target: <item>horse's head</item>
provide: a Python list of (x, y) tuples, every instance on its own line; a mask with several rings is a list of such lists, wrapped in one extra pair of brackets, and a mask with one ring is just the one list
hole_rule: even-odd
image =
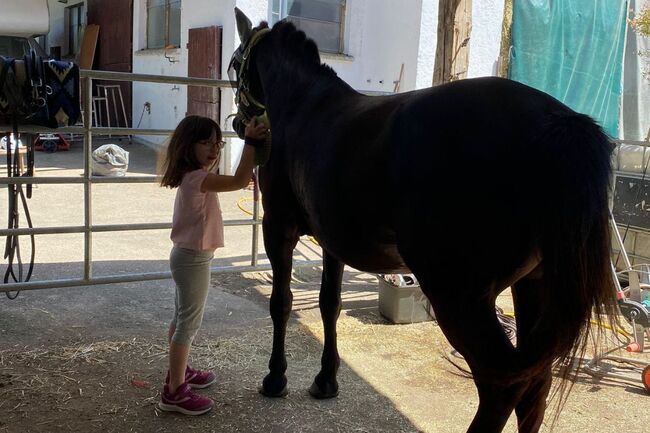
[(238, 112), (232, 125), (239, 135), (243, 136), (244, 125), (254, 118), (264, 115), (265, 111), (263, 88), (254, 62), (250, 62), (252, 49), (257, 45), (270, 30), (267, 23), (263, 22), (257, 27), (253, 28), (249, 18), (237, 8), (235, 8), (236, 23), (240, 39), (240, 45), (233, 53), (228, 70), (228, 74), (235, 90), (235, 100), (238, 108)]
[[(271, 30), (266, 22), (261, 22), (259, 26), (253, 28), (250, 19), (236, 7), (235, 9), (236, 23), (241, 42), (240, 46), (234, 51), (229, 68), (229, 76), (236, 90), (236, 100), (238, 107), (237, 120), (246, 123), (254, 117), (262, 115), (267, 109), (272, 112), (271, 108), (264, 105), (271, 105), (272, 94), (283, 103), (281, 109), (286, 109), (295, 103), (295, 99), (319, 82), (323, 83), (322, 77), (332, 78), (337, 76), (331, 68), (322, 64), (316, 43), (300, 30), (289, 20), (282, 20), (275, 24)], [(286, 102), (293, 99), (291, 105)], [(276, 111), (280, 107), (276, 104)]]

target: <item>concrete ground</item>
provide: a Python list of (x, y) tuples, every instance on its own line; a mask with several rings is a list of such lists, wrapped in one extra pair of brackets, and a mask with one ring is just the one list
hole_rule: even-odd
[[(344, 276), (343, 309), (338, 329), (342, 365), (339, 375), (341, 393), (337, 399), (322, 401), (311, 400), (306, 391), (319, 367), (322, 347), (322, 327), (317, 306), (320, 270), (305, 268), (293, 272), (294, 312), (288, 328), (287, 352), (290, 393), (286, 399), (266, 399), (256, 392), (267, 369), (272, 329), (268, 311), (271, 273), (214, 274), (203, 326), (193, 348), (192, 363), (215, 370), (220, 381), (204, 393), (217, 401), (211, 414), (190, 419), (157, 411), (155, 405), (166, 366), (165, 332), (173, 307), (173, 283), (166, 280), (86, 287), (24, 291), (14, 300), (0, 299), (0, 432), (140, 432), (189, 430), (224, 432), (460, 432), (468, 427), (478, 402), (472, 381), (459, 374), (446, 358), (454, 356), (434, 321), (393, 326), (378, 313), (376, 278), (348, 268)], [(646, 432), (650, 423), (648, 397), (633, 370), (629, 380), (597, 379), (581, 374), (553, 431)], [(93, 238), (93, 276), (118, 275), (123, 273), (166, 271), (170, 244), (168, 230), (95, 234)], [(174, 192), (149, 184), (95, 185), (93, 189), (93, 223), (100, 224), (167, 222), (171, 217)], [(83, 187), (79, 185), (38, 185), (29, 204), (35, 228), (83, 224)], [(82, 277), (83, 237), (79, 235), (38, 235), (33, 281)], [(36, 176), (79, 176), (82, 166), (80, 142), (69, 151), (36, 155)], [(225, 248), (217, 252), (216, 265), (249, 264), (251, 227), (227, 227)], [(129, 176), (154, 174), (156, 154), (145, 146), (114, 141), (130, 152)], [(220, 194), (225, 219), (243, 219), (251, 205), (251, 191)], [(319, 249), (305, 237), (296, 250), (296, 260), (318, 258)], [(6, 200), (0, 200), (0, 215), (6, 215)], [(508, 309), (509, 299), (505, 294), (501, 303)], [(505, 431), (516, 431), (512, 419)]]

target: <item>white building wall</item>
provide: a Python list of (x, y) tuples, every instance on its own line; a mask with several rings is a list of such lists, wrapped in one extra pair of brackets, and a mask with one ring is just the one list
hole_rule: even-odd
[(438, 2), (438, 0), (422, 0), (422, 11), (419, 22), (419, 35), (417, 61), (416, 83), (415, 88), (417, 89), (426, 88), (431, 86), (433, 74), (437, 41)]
[[(404, 71), (399, 91), (407, 91), (430, 86), (435, 57), (438, 11), (438, 0), (347, 0), (345, 21), (344, 50), (343, 55), (321, 54), (322, 60), (333, 68), (344, 81), (360, 91), (393, 92), (403, 62)], [(146, 50), (146, 0), (134, 0), (134, 39), (133, 73), (186, 76), (188, 29), (214, 25), (223, 26), (222, 78), (226, 78), (226, 71), (231, 54), (239, 44), (233, 12), (235, 5), (251, 19), (254, 26), (261, 21), (270, 19), (270, 0), (183, 0), (181, 15), (181, 48), (169, 50)], [(184, 117), (187, 107), (187, 87), (159, 84), (134, 83), (133, 112), (134, 125), (143, 128), (173, 128)], [(470, 77), (493, 74), (494, 65), (498, 57), (503, 6), (503, 0), (474, 0), (472, 38), (470, 44)], [(225, 156), (226, 173), (236, 165), (243, 144), (238, 140), (234, 140)], [(220, 122), (224, 129), (231, 129), (230, 124), (224, 124), (225, 117), (233, 110), (231, 90), (223, 89), (222, 94), (222, 118)], [(164, 142), (165, 137), (141, 137), (146, 141), (153, 144)], [(151, 113), (142, 110), (146, 101), (151, 104)]]
[[(231, 17), (234, 6), (234, 0), (183, 0), (181, 14), (181, 39), (179, 48), (146, 50), (146, 0), (134, 0), (133, 57), (133, 72), (138, 73), (171, 76), (187, 76), (188, 66), (188, 55), (186, 46), (188, 42), (188, 29), (211, 26), (223, 26), (223, 55), (227, 57), (232, 50), (227, 43), (233, 40), (234, 23)], [(133, 112), (134, 126), (142, 128), (173, 129), (187, 113), (187, 86), (149, 83), (133, 83)], [(150, 137), (138, 137), (143, 141), (151, 143), (162, 143), (167, 137), (148, 136)], [(223, 112), (231, 110), (227, 103), (229, 98), (224, 94)], [(146, 102), (150, 104), (150, 112), (143, 111)], [(225, 71), (228, 60), (224, 59), (221, 70)]]
[(50, 26), (50, 30), (47, 36), (46, 46), (43, 47), (49, 55), (50, 47), (57, 46), (61, 46), (61, 56), (69, 56), (68, 37), (68, 32), (67, 23), (65, 15), (65, 9), (69, 5), (60, 3), (56, 0), (48, 0)]
[(504, 6), (504, 0), (473, 0), (472, 19), (472, 29), (470, 47), (468, 78), (496, 75), (496, 71), (500, 48)]
[(348, 0), (345, 19), (344, 56), (338, 56), (325, 53), (321, 55), (323, 61), (332, 67), (340, 77), (354, 88), (361, 91), (392, 92), (399, 77), (401, 65), (404, 64), (404, 71), (400, 86), (401, 91), (414, 89), (417, 75), (417, 60), (420, 31), (419, 24), (423, 0), (403, 0), (398, 4), (393, 0)]
[[(227, 79), (227, 69), (232, 53), (239, 43), (234, 16), (235, 5), (245, 11), (255, 25), (262, 20), (266, 20), (268, 15), (268, 0), (183, 0), (181, 8), (181, 42), (179, 48), (166, 50), (162, 49), (150, 50), (146, 49), (146, 0), (134, 0), (134, 39), (133, 72), (137, 73), (173, 76), (188, 76), (188, 53), (187, 48), (189, 29), (211, 26), (222, 26), (222, 79)], [(133, 118), (135, 127), (161, 129), (173, 129), (185, 115), (187, 110), (187, 86), (146, 83), (133, 83)], [(239, 140), (232, 140), (223, 158), (226, 173), (231, 172), (238, 162), (244, 144)], [(221, 118), (219, 122), (224, 130), (231, 130), (230, 122), (225, 122), (225, 118), (233, 111), (233, 91), (224, 87), (221, 99)], [(148, 144), (157, 145), (162, 143), (168, 138), (161, 136), (138, 136), (139, 140)], [(146, 102), (150, 104), (150, 112), (143, 109)]]
[[(467, 78), (495, 75), (501, 40), (501, 30), (503, 18), (504, 0), (472, 0), (472, 26), (469, 49), (469, 64)], [(437, 40), (438, 0), (422, 0), (422, 11), (420, 23), (419, 50), (418, 49), (416, 88), (425, 88), (431, 86), (434, 66)]]

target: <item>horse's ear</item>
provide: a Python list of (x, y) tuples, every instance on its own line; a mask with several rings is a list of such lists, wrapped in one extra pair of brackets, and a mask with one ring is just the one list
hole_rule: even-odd
[(237, 29), (239, 34), (240, 41), (242, 45), (247, 42), (252, 33), (252, 23), (250, 20), (239, 8), (235, 7), (235, 13)]

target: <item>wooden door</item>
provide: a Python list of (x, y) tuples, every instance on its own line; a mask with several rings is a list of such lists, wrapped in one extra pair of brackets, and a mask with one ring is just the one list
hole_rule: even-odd
[[(221, 79), (222, 27), (212, 26), (201, 28), (189, 29), (189, 40), (187, 45), (188, 53), (188, 77)], [(211, 118), (220, 123), (220, 101), (221, 93), (218, 87), (188, 86), (187, 107), (187, 114), (199, 115)]]
[[(132, 47), (133, 25), (133, 0), (112, 0), (108, 2), (104, 0), (87, 0), (88, 24), (99, 24), (99, 36), (93, 69), (122, 72), (132, 72)], [(131, 82), (125, 82), (95, 81), (99, 84), (119, 84), (122, 92), (127, 119), (125, 126), (118, 99), (119, 127), (132, 126), (132, 87)], [(117, 126), (113, 118), (110, 125)]]

